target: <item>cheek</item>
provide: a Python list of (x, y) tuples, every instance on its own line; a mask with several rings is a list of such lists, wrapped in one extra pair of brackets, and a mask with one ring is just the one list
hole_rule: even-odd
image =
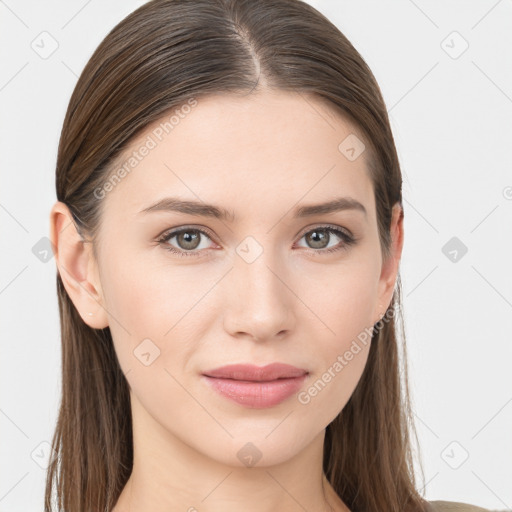
[(307, 409), (314, 410), (318, 420), (325, 425), (331, 422), (348, 401), (359, 381), (366, 365), (371, 341), (374, 308), (376, 299), (376, 281), (370, 266), (355, 266), (336, 272), (330, 270), (331, 278), (327, 281), (316, 276), (316, 287), (309, 281), (308, 306), (316, 314), (309, 321), (321, 326), (317, 337), (315, 354), (317, 361), (315, 372), (302, 393), (298, 395), (298, 402)]
[(133, 258), (112, 257), (105, 267), (107, 279), (104, 288), (108, 309), (114, 326), (118, 331), (119, 325), (115, 327), (117, 323), (122, 324), (132, 337), (148, 337), (152, 335), (159, 339), (163, 339), (165, 334), (177, 324), (181, 317), (199, 300), (201, 291), (197, 289), (198, 283), (194, 283), (190, 280), (191, 276), (176, 266), (141, 255)]
[(107, 264), (105, 268), (107, 279), (104, 288), (113, 343), (121, 367), (127, 378), (131, 391), (154, 417), (158, 417), (158, 411), (167, 411), (171, 403), (181, 411), (181, 415), (186, 419), (190, 405), (190, 396), (180, 384), (183, 380), (181, 373), (187, 371), (191, 355), (197, 348), (195, 340), (201, 340), (201, 333), (191, 330), (198, 329), (197, 322), (190, 322), (190, 315), (195, 317), (202, 312), (192, 308), (201, 291), (190, 287), (190, 280), (185, 279), (176, 268), (142, 264), (142, 258), (125, 259), (112, 257), (111, 262), (119, 261), (121, 265)]
[(324, 341), (322, 345), (326, 354), (331, 355), (343, 349), (346, 344), (350, 345), (350, 341), (366, 328), (372, 326), (374, 312), (378, 289), (377, 284), (376, 273), (370, 264), (360, 261), (352, 265), (325, 268), (311, 276), (311, 272), (297, 290), (299, 297), (304, 297), (303, 301), (311, 313), (310, 323), (314, 321), (320, 328)]
[(316, 375), (310, 380), (304, 390), (299, 393), (297, 397), (299, 405), (314, 418), (317, 424), (324, 428), (335, 419), (348, 402), (361, 378), (368, 358), (371, 338), (368, 337), (367, 343), (357, 342), (346, 346), (347, 350), (343, 350), (333, 354), (329, 364), (324, 367), (323, 371)]
[(104, 267), (105, 278), (102, 282), (113, 340), (121, 367), (127, 373), (132, 370), (129, 380), (133, 380), (135, 375), (146, 367), (144, 363), (150, 363), (151, 368), (159, 368), (169, 378), (164, 369), (174, 374), (175, 369), (186, 371), (189, 360), (203, 336), (201, 329), (208, 324), (208, 313), (204, 307), (207, 301), (201, 301), (218, 279), (218, 275), (198, 279), (197, 272), (183, 266), (164, 262), (141, 257), (125, 258), (111, 253), (111, 257)]

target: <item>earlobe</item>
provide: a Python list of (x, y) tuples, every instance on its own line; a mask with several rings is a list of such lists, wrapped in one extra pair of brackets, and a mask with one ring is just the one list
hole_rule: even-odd
[(85, 240), (78, 232), (69, 208), (63, 202), (57, 201), (52, 208), (50, 215), (50, 238), (55, 250), (55, 258), (60, 276), (67, 292), (84, 322), (92, 328), (101, 329), (108, 326), (108, 318), (105, 308), (97, 265), (92, 250), (92, 242)]
[(384, 307), (378, 311), (375, 316), (378, 320), (386, 311), (392, 299), (398, 272), (403, 246), (404, 237), (403, 228), (403, 211), (400, 205), (396, 203), (393, 208), (390, 230), (391, 240), (390, 254), (387, 260), (383, 262), (379, 284), (378, 302)]

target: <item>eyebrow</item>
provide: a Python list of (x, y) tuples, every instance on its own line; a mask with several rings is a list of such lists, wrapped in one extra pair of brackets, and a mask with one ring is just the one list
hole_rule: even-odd
[[(139, 213), (146, 213), (158, 211), (169, 211), (198, 216), (209, 217), (232, 222), (237, 218), (233, 212), (218, 206), (201, 202), (189, 200), (185, 200), (174, 197), (167, 197), (160, 200), (154, 204), (141, 210)], [(303, 218), (321, 214), (327, 214), (347, 210), (353, 210), (362, 212), (367, 217), (367, 211), (363, 205), (358, 201), (350, 197), (339, 197), (324, 203), (312, 205), (304, 205), (295, 209), (293, 213), (293, 218)]]

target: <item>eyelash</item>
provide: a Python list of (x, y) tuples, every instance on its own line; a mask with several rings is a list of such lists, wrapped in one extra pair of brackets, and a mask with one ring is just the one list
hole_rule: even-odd
[[(316, 230), (325, 230), (330, 233), (333, 233), (337, 236), (342, 239), (343, 243), (329, 249), (316, 249), (306, 248), (307, 251), (317, 255), (327, 254), (343, 250), (346, 250), (357, 242), (356, 238), (346, 233), (337, 227), (329, 225), (324, 225), (320, 226), (317, 226), (303, 233), (299, 240), (303, 238), (306, 235)], [(190, 227), (186, 227), (172, 231), (167, 231), (160, 236), (157, 240), (157, 242), (163, 245), (166, 250), (180, 257), (198, 257), (201, 251), (185, 251), (177, 249), (168, 243), (170, 239), (184, 232), (191, 231), (196, 231), (212, 239), (209, 233), (203, 229)]]

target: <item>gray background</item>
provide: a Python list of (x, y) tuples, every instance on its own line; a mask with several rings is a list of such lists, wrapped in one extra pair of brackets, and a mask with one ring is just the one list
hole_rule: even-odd
[[(397, 145), (404, 177), (405, 243), (401, 266), (413, 404), (425, 470), (426, 498), (463, 501), (497, 509), (512, 508), (512, 406), (510, 322), (512, 310), (512, 154), (512, 1), (313, 0), (309, 2), (335, 23), (367, 61), (383, 91)], [(56, 419), (60, 393), (60, 344), (54, 258), (44, 255), (44, 237), (48, 236), (50, 208), (55, 200), (54, 177), (57, 146), (65, 110), (79, 73), (107, 31), (144, 1), (0, 1), (1, 72), (0, 85), (1, 122), (0, 127), (0, 213), (2, 260), (0, 280), (0, 309), (2, 332), (0, 427), (2, 433), (0, 481), (0, 511), (42, 510), (46, 458)]]

